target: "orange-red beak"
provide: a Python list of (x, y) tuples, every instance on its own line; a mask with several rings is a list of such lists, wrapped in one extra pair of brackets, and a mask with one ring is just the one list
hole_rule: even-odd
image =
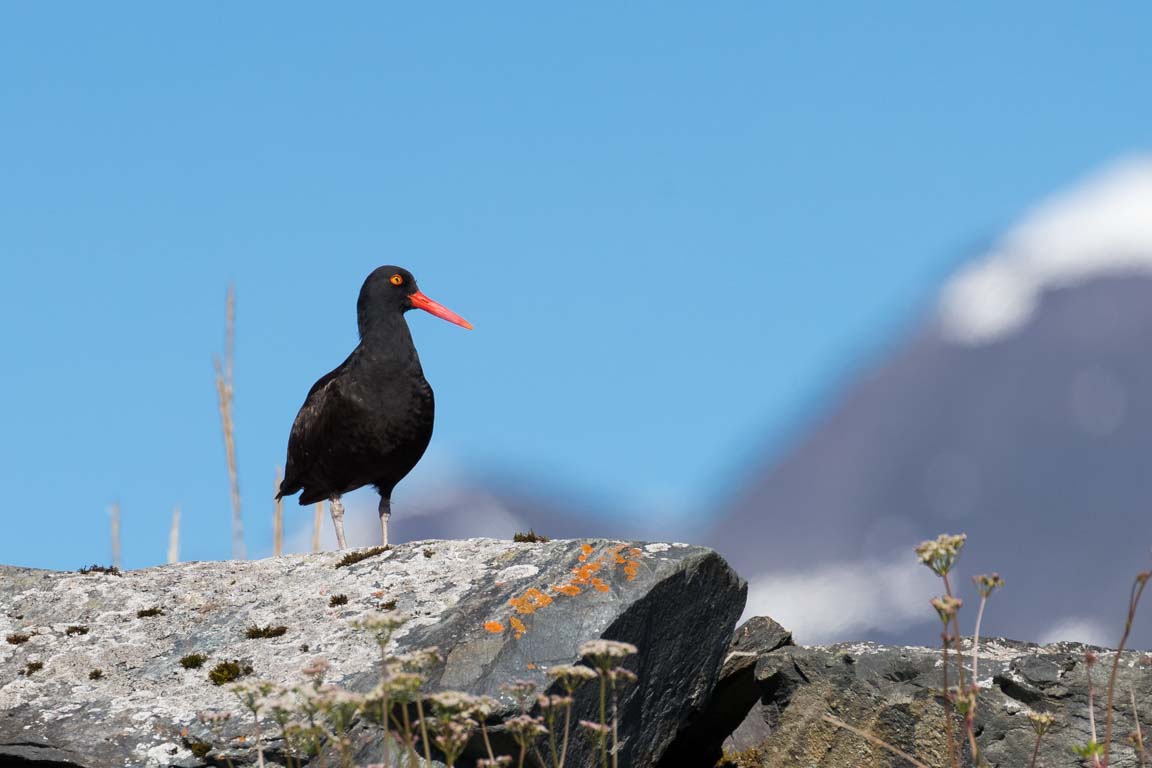
[(417, 291), (409, 296), (413, 307), (421, 309), (445, 320), (463, 327), (469, 330), (473, 329), (473, 325), (466, 320), (450, 310), (429, 298), (420, 291)]

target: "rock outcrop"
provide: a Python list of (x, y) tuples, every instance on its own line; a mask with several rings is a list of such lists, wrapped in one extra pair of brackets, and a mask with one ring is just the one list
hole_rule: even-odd
[[(826, 713), (868, 732), (931, 766), (948, 767), (944, 709), (939, 694), (941, 683), (941, 650), (860, 643), (815, 647), (784, 645), (760, 654), (753, 669), (761, 700), (751, 717), (769, 735), (753, 744), (738, 742), (737, 747), (751, 747), (741, 765), (786, 766), (793, 768), (867, 768), (906, 764), (854, 734), (824, 720)], [(1041, 646), (1001, 639), (981, 641), (978, 673), (981, 687), (975, 724), (979, 748), (988, 765), (998, 768), (1023, 768), (1030, 765), (1036, 738), (1028, 713), (1049, 713), (1055, 721), (1040, 743), (1038, 767), (1081, 766), (1072, 748), (1089, 742), (1088, 672), (1083, 645), (1067, 643)], [(1114, 712), (1113, 768), (1140, 765), (1132, 748), (1125, 741), (1135, 726), (1130, 697), (1134, 692), (1146, 740), (1152, 717), (1152, 654), (1125, 651), (1119, 664)], [(1115, 652), (1092, 648), (1099, 656), (1090, 673), (1094, 688), (1098, 739), (1104, 739), (1105, 710), (1104, 701)], [(972, 764), (966, 749), (963, 765)]]
[[(220, 742), (230, 744), (228, 756), (237, 766), (255, 761), (251, 739), (238, 749), (238, 736), (252, 733), (232, 692), (210, 681), (209, 672), (220, 663), (236, 662), (235, 672), (283, 684), (301, 682), (301, 669), (320, 657), (330, 664), (327, 679), (354, 691), (368, 691), (379, 678), (380, 651), (370, 636), (350, 626), (353, 619), (370, 613), (405, 614), (410, 618), (394, 633), (390, 654), (437, 646), (443, 658), (428, 670), (425, 690), (458, 690), (495, 697), (502, 708), (490, 718), (498, 738), (500, 719), (519, 710), (501, 684), (528, 679), (545, 691), (547, 666), (579, 662), (579, 644), (599, 637), (635, 644), (640, 653), (624, 662), (639, 678), (620, 695), (621, 765), (654, 766), (709, 701), (745, 598), (746, 585), (714, 551), (680, 544), (623, 543), (598, 540), (522, 544), (482, 539), (409, 543), (339, 568), (339, 553), (291, 556), (257, 561), (186, 563), (117, 574), (67, 573), (0, 567), (0, 752), (2, 765), (113, 766), (202, 766), (221, 762)], [(238, 712), (218, 734), (209, 733), (196, 714), (214, 709)], [(590, 740), (578, 732), (573, 738), (568, 765), (591, 765)], [(592, 719), (599, 698), (587, 689), (577, 696), (574, 719)], [(371, 755), (373, 730), (363, 726), (356, 750)], [(187, 668), (180, 662), (199, 653), (203, 666)], [(277, 745), (266, 735), (266, 750), (275, 758)]]
[[(358, 619), (406, 616), (385, 650), (390, 657), (436, 646), (441, 652), (423, 671), (423, 692), (457, 690), (496, 699), (487, 733), (500, 753), (513, 748), (504, 720), (521, 712), (506, 684), (529, 680), (542, 692), (559, 692), (544, 672), (549, 666), (582, 662), (578, 648), (587, 640), (606, 639), (634, 644), (640, 651), (622, 663), (638, 677), (619, 696), (621, 767), (712, 768), (728, 735), (728, 750), (746, 748), (737, 765), (803, 768), (867, 768), (900, 764), (897, 758), (825, 718), (829, 714), (933, 766), (948, 766), (940, 650), (864, 643), (797, 647), (786, 629), (762, 616), (732, 632), (744, 604), (746, 585), (715, 552), (694, 546), (593, 540), (522, 544), (482, 539), (418, 542), (383, 551), (358, 550), (359, 561), (341, 565), (342, 552), (245, 562), (186, 563), (118, 574), (53, 572), (0, 566), (0, 765), (47, 768), (251, 766), (259, 743), (269, 765), (283, 765), (289, 749), (266, 716), (259, 740), (235, 693), (210, 679), (222, 672), (287, 685), (303, 683), (302, 670), (322, 658), (327, 664), (326, 681), (360, 694), (372, 689), (380, 679), (381, 650), (370, 633), (353, 626)], [(1049, 713), (1055, 721), (1040, 745), (1038, 766), (1079, 766), (1072, 748), (1090, 741), (1087, 647), (1071, 643), (1041, 646), (993, 638), (980, 643), (976, 739), (987, 765), (1002, 768), (1028, 766), (1036, 741), (1029, 713)], [(1152, 722), (1152, 653), (1126, 652), (1121, 658), (1116, 688), (1112, 768), (1139, 764), (1125, 738), (1135, 727), (1131, 695), (1146, 730)], [(381, 753), (381, 732), (370, 721), (352, 720), (346, 739), (357, 766), (377, 761)], [(1093, 648), (1097, 734), (1104, 736), (1104, 700), (1115, 652)], [(572, 721), (599, 719), (599, 690), (594, 682), (577, 692)], [(577, 728), (566, 766), (597, 765), (593, 741)], [(483, 753), (476, 738), (459, 765), (472, 766)], [(197, 715), (220, 710), (235, 716), (214, 722)]]

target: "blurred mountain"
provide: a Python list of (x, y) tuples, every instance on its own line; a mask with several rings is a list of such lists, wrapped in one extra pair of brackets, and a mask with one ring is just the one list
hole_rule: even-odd
[(663, 534), (676, 539), (677, 530), (664, 527), (655, 531), (646, 517), (614, 513), (610, 505), (553, 487), (535, 487), (513, 479), (489, 478), (467, 482), (433, 493), (426, 491), (417, 498), (417, 506), (393, 517), (391, 525), (399, 541), (439, 538), (487, 537), (511, 538), (514, 533), (532, 531), (550, 538), (594, 538), (599, 537), (642, 540), (656, 540)]
[[(942, 532), (969, 534), (958, 582), (972, 609), (977, 599), (968, 576), (998, 570), (1008, 583), (989, 606), (982, 631), (1027, 640), (1069, 639), (1114, 644), (1119, 640), (1132, 577), (1152, 564), (1152, 158), (1138, 157), (1112, 167), (1031, 210), (992, 250), (969, 263), (948, 281), (931, 311), (880, 358), (854, 376), (791, 446), (754, 464), (739, 492), (721, 509), (704, 543), (717, 547), (752, 583), (749, 612), (769, 614), (796, 632), (798, 642), (866, 638), (933, 643), (939, 627), (926, 599), (941, 590), (912, 552), (916, 543)], [(1152, 620), (1143, 618), (1134, 639), (1138, 647), (1152, 647)], [(1152, 616), (1152, 598), (1143, 615)]]
[[(554, 485), (533, 485), (521, 477), (482, 476), (469, 478), (454, 472), (447, 481), (434, 487), (427, 485), (413, 489), (394, 503), (389, 532), (392, 544), (429, 539), (456, 539), (480, 537), (511, 539), (515, 533), (533, 531), (549, 538), (615, 538), (625, 540), (699, 541), (699, 519), (655, 522), (649, 514), (629, 514), (616, 505)], [(376, 493), (369, 488), (346, 496), (346, 533), (350, 547), (372, 546), (380, 543)], [(286, 551), (306, 552), (311, 550), (312, 525), (310, 514), (299, 514), (290, 529)], [(321, 546), (327, 550), (335, 547), (334, 534), (326, 506), (322, 517)]]

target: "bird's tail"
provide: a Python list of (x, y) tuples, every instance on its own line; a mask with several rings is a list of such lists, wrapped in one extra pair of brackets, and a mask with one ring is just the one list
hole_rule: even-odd
[(292, 481), (286, 476), (282, 482), (277, 493), (276, 494), (274, 499), (278, 501), (287, 496), (291, 496), (295, 494), (303, 488), (303, 485)]

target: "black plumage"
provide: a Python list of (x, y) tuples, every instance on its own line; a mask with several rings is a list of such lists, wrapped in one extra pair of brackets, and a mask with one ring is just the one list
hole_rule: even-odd
[(424, 296), (410, 272), (397, 266), (382, 266), (371, 273), (362, 286), (356, 306), (360, 343), (342, 364), (313, 384), (291, 428), (285, 473), (277, 498), (298, 493), (300, 505), (330, 499), (339, 547), (344, 548), (342, 494), (372, 484), (381, 495), (379, 510), (385, 544), (392, 491), (420, 460), (429, 443), (433, 431), (434, 394), (423, 373), (404, 314), (417, 307), (470, 329), (468, 322)]

